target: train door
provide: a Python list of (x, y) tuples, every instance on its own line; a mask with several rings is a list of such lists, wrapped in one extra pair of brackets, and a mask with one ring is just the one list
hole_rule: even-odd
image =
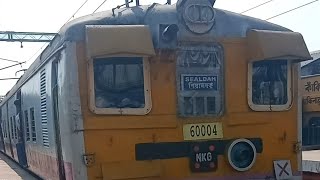
[(27, 167), (27, 163), (26, 152), (25, 143), (24, 138), (25, 140), (24, 133), (24, 123), (22, 119), (22, 108), (21, 94), (21, 90), (19, 90), (16, 95), (16, 99), (14, 102), (14, 103), (16, 107), (16, 116), (15, 121), (16, 119), (17, 129), (18, 141), (16, 145), (17, 152), (19, 164), (25, 167)]
[(4, 132), (3, 129), (2, 121), (0, 118), (0, 151), (6, 152), (5, 151), (4, 145), (4, 141), (3, 132)]
[(8, 121), (7, 120), (8, 124), (7, 122), (8, 136), (9, 146), (12, 159), (13, 157), (14, 159), (14, 155), (12, 145), (12, 138), (13, 140), (12, 134), (12, 130), (13, 132), (12, 127), (13, 125), (11, 120), (9, 118), (9, 113), (8, 102), (6, 102), (6, 116), (8, 117), (6, 117)]
[(5, 130), (4, 129), (4, 125), (3, 127), (4, 123), (4, 122), (2, 118), (2, 110), (0, 107), (0, 151), (6, 152), (5, 151), (4, 140), (4, 136), (3, 134)]
[(54, 123), (55, 133), (56, 151), (58, 162), (59, 175), (59, 179), (63, 180), (66, 179), (65, 174), (64, 163), (63, 159), (61, 143), (60, 130), (59, 118), (58, 97), (58, 91), (59, 87), (58, 78), (58, 72), (59, 60), (55, 60), (52, 65), (52, 95), (53, 105)]

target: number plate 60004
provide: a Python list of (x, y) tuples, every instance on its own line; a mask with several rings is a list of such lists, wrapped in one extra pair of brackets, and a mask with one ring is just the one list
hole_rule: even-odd
[(202, 123), (198, 124), (185, 124), (183, 127), (184, 140), (195, 140), (206, 139), (219, 138), (223, 138), (223, 134), (222, 123)]

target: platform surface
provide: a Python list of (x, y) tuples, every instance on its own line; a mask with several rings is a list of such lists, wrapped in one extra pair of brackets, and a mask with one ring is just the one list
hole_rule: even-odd
[(4, 154), (0, 153), (0, 180), (36, 180), (38, 179), (34, 177), (24, 170), (18, 165), (6, 156)]
[(320, 173), (320, 150), (311, 150), (309, 151), (303, 151), (302, 154), (302, 168), (304, 172)]

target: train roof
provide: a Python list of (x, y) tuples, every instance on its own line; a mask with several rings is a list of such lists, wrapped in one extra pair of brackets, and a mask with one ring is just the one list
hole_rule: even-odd
[[(37, 72), (42, 63), (53, 53), (67, 41), (74, 42), (85, 40), (85, 25), (149, 25), (151, 31), (153, 36), (157, 36), (158, 26), (160, 24), (177, 24), (179, 20), (178, 12), (175, 4), (171, 5), (163, 5), (154, 3), (146, 6), (137, 6), (133, 7), (116, 9), (113, 14), (112, 10), (105, 11), (87, 15), (71, 21), (63, 26), (55, 37), (21, 77), (13, 87), (6, 95), (6, 96), (1, 103), (6, 102), (33, 74)], [(267, 21), (243, 15), (220, 9), (214, 8), (215, 12), (215, 23), (212, 29), (208, 33), (214, 37), (230, 38), (245, 37), (248, 30), (253, 29), (280, 31), (291, 31), (284, 27), (271, 23)], [(157, 42), (155, 37), (153, 37), (156, 48), (157, 46)]]
[(320, 50), (311, 52), (310, 53), (313, 58), (312, 60), (309, 60), (301, 63), (301, 67), (306, 67), (304, 66), (310, 65), (315, 62), (315, 61), (320, 60)]

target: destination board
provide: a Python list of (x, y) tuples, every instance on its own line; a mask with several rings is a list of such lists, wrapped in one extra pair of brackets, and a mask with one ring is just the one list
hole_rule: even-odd
[(218, 90), (217, 83), (217, 76), (213, 75), (198, 75), (182, 74), (181, 77), (181, 87), (182, 91), (201, 90)]

